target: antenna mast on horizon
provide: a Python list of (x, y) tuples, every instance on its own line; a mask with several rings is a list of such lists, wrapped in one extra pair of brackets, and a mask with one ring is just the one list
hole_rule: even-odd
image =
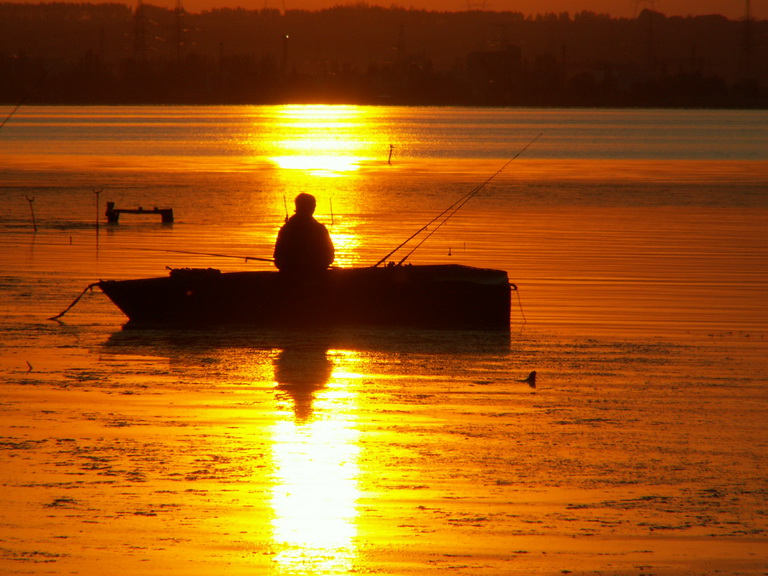
[(635, 0), (635, 17), (637, 17), (640, 5), (644, 3), (649, 4), (650, 8), (645, 15), (647, 22), (646, 37), (645, 41), (646, 57), (648, 69), (652, 74), (656, 73), (658, 63), (655, 50), (655, 33), (654, 29), (655, 15), (655, 0)]
[(744, 81), (749, 81), (753, 80), (752, 70), (753, 52), (754, 46), (752, 25), (751, 0), (745, 0), (745, 10), (743, 24), (743, 30), (741, 50), (742, 54), (742, 72)]
[(146, 61), (147, 57), (146, 37), (145, 18), (143, 0), (137, 0), (134, 16), (134, 56), (137, 61)]
[(182, 50), (184, 43), (183, 33), (184, 33), (183, 21), (184, 11), (182, 0), (176, 0), (175, 17), (175, 34), (176, 54), (177, 62), (181, 62)]

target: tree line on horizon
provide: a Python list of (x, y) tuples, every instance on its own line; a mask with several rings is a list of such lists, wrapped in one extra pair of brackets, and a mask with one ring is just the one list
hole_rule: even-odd
[(0, 3), (0, 101), (5, 103), (76, 104), (219, 104), (301, 103), (604, 106), (767, 107), (768, 20), (730, 20), (722, 16), (670, 17), (649, 9), (630, 19), (587, 12), (531, 15), (489, 11), (441, 12), (357, 4), (314, 11), (226, 8), (193, 13), (138, 3), (133, 9), (123, 4), (28, 4)]

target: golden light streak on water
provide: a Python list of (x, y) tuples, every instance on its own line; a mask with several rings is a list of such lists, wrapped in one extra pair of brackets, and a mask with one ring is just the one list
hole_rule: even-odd
[(293, 105), (277, 107), (272, 124), (273, 131), (272, 146), (268, 153), (269, 159), (283, 170), (299, 170), (321, 177), (343, 177), (347, 173), (359, 170), (361, 163), (369, 159), (376, 148), (381, 149), (383, 145), (379, 143), (374, 149), (374, 143), (380, 139), (370, 118), (371, 113), (369, 109), (353, 106)]
[[(357, 187), (344, 182), (360, 171), (362, 165), (375, 157), (380, 157), (389, 146), (372, 109), (354, 106), (290, 105), (270, 108), (269, 121), (263, 126), (270, 134), (261, 132), (248, 135), (244, 146), (250, 149), (254, 166), (263, 158), (278, 168), (274, 173), (275, 181), (265, 196), (254, 195), (259, 211), (288, 216), (294, 213), (293, 199), (300, 192), (312, 193), (317, 200), (316, 219), (329, 227), (336, 251), (335, 266), (351, 266), (360, 261), (359, 250), (361, 243), (359, 222), (350, 215), (350, 206), (357, 204), (360, 193)], [(265, 209), (263, 203), (265, 197), (269, 206)]]
[(334, 266), (339, 267), (350, 267), (361, 263), (360, 247), (362, 243), (362, 239), (356, 231), (360, 230), (360, 226), (355, 223), (352, 218), (348, 218), (343, 224), (330, 226), (331, 237), (336, 251), (336, 257), (334, 262)]
[[(352, 156), (342, 157), (315, 154), (310, 156), (289, 156), (273, 157), (272, 159), (281, 169), (296, 170), (305, 170), (317, 176), (336, 177), (341, 176), (341, 173), (356, 170), (360, 167), (356, 163), (356, 158)], [(316, 145), (320, 145), (321, 143), (317, 141), (311, 142)], [(321, 145), (331, 147), (327, 142)]]
[(271, 445), (274, 480), (271, 486), (272, 527), (274, 547), (277, 551), (274, 561), (279, 573), (316, 575), (348, 573), (356, 559), (355, 539), (357, 534), (360, 465), (358, 461), (361, 448), (355, 419), (356, 383), (360, 376), (343, 368), (334, 371), (334, 362), (345, 362), (358, 353), (301, 349), (281, 351), (276, 361), (275, 376), (278, 389), (287, 396), (292, 407), (273, 423)]
[[(347, 186), (343, 192), (336, 194), (343, 181), (360, 171), (361, 166), (375, 157), (381, 158), (382, 151), (388, 148), (379, 124), (375, 121), (373, 109), (353, 106), (291, 105), (274, 107), (270, 112), (269, 137), (254, 133), (251, 147), (254, 158), (263, 157), (278, 167), (275, 187), (270, 191), (270, 212), (290, 216), (294, 211), (293, 200), (298, 192), (312, 193), (317, 199), (316, 218), (329, 227), (336, 250), (335, 266), (350, 266), (359, 262), (359, 222), (349, 217), (349, 206), (357, 203), (357, 199), (362, 192), (356, 187)], [(336, 210), (347, 213), (346, 220), (334, 211), (334, 195), (336, 195)], [(260, 149), (256, 142), (261, 142), (264, 148)], [(333, 184), (328, 185), (328, 179), (333, 179)]]

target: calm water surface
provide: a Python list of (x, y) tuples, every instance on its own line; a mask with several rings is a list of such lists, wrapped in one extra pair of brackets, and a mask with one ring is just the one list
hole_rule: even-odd
[[(2, 375), (0, 562), (3, 573), (98, 573), (114, 566), (121, 573), (246, 574), (432, 573), (496, 574), (613, 573), (764, 573), (768, 485), (764, 479), (768, 316), (768, 112), (315, 107), (22, 108), (0, 132), (0, 368)], [(125, 318), (100, 294), (88, 294), (58, 323), (48, 321), (94, 280), (165, 275), (165, 266), (261, 269), (269, 265), (172, 251), (267, 257), (293, 195), (308, 190), (318, 197), (318, 218), (330, 227), (341, 266), (371, 265), (462, 195), (492, 177), (481, 193), (408, 259), (415, 264), (449, 262), (506, 269), (517, 287), (510, 335), (396, 331), (342, 330), (318, 334), (244, 331), (174, 332), (120, 330)], [(124, 216), (117, 227), (103, 224), (106, 200), (123, 207), (173, 206), (177, 221), (168, 227), (151, 218)], [(521, 381), (531, 369), (539, 373), (536, 389)], [(541, 137), (499, 174), (499, 169), (541, 133)]]

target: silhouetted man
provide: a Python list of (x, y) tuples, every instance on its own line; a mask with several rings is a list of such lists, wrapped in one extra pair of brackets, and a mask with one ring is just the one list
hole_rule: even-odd
[(279, 231), (274, 250), (274, 261), (278, 269), (282, 272), (299, 275), (309, 275), (326, 270), (334, 260), (335, 253), (333, 244), (328, 231), (324, 225), (316, 221), (313, 215), (316, 205), (314, 196), (301, 192), (295, 199), (295, 214), (289, 218)]

